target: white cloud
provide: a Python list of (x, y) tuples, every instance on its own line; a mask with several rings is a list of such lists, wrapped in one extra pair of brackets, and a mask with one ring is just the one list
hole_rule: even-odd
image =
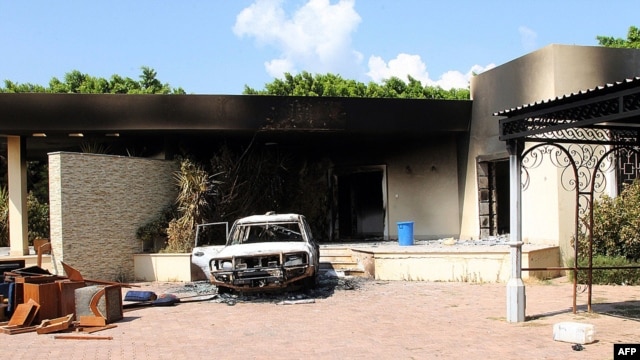
[(265, 67), (267, 71), (271, 76), (276, 77), (281, 77), (282, 74), (287, 73), (296, 73), (295, 65), (291, 61), (287, 59), (274, 59), (265, 63)]
[[(352, 48), (351, 37), (361, 22), (361, 18), (355, 10), (355, 0), (309, 0), (288, 15), (284, 0), (256, 0), (237, 15), (233, 31), (239, 37), (253, 38), (258, 45), (274, 48), (279, 52), (279, 57), (265, 61), (265, 69), (270, 76), (280, 79), (285, 72), (294, 74), (302, 70), (314, 73), (334, 73), (350, 78), (359, 69), (364, 55)], [(496, 66), (492, 64), (483, 67), (475, 64), (467, 73), (452, 70), (441, 75), (439, 79), (432, 79), (427, 71), (427, 67), (419, 55), (401, 53), (387, 62), (378, 56), (371, 56), (368, 61), (369, 71), (367, 75), (376, 83), (394, 76), (406, 81), (409, 74), (424, 85), (439, 86), (445, 89), (456, 88), (466, 88), (473, 73), (479, 73)]]
[(526, 52), (530, 52), (537, 49), (537, 33), (531, 29), (525, 26), (521, 26), (517, 29), (520, 35), (521, 41), (523, 48)]
[(370, 71), (366, 74), (375, 82), (381, 82), (384, 80), (394, 76), (406, 81), (408, 74), (424, 83), (430, 81), (428, 72), (426, 70), (426, 66), (419, 55), (412, 55), (401, 53), (396, 58), (389, 61), (388, 64), (381, 58), (377, 56), (371, 56), (368, 63)]
[(426, 65), (419, 55), (413, 55), (401, 53), (387, 63), (381, 57), (375, 56), (371, 56), (368, 63), (369, 71), (367, 74), (373, 81), (379, 83), (386, 79), (394, 76), (406, 81), (408, 75), (420, 81), (423, 86), (439, 86), (447, 90), (453, 88), (466, 88), (473, 74), (478, 74), (495, 67), (495, 64), (490, 64), (486, 66), (474, 65), (467, 73), (463, 73), (453, 70), (448, 71), (441, 75), (437, 80), (431, 79), (426, 69)]
[(284, 9), (282, 0), (258, 0), (238, 14), (233, 30), (237, 36), (254, 38), (259, 45), (275, 47), (280, 53), (280, 57), (266, 62), (265, 67), (271, 76), (280, 77), (285, 72), (295, 72), (297, 68), (314, 73), (338, 72), (358, 64), (363, 56), (351, 48), (351, 35), (362, 20), (354, 9), (355, 0), (341, 0), (334, 4), (327, 0), (310, 0), (296, 10), (289, 16)]

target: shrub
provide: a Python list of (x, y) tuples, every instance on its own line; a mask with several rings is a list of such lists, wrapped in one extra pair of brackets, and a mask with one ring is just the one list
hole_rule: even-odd
[[(605, 195), (598, 201), (594, 202), (593, 214), (594, 218), (592, 231), (593, 235), (592, 250), (594, 255), (602, 255), (610, 257), (623, 257), (631, 261), (638, 261), (640, 257), (640, 182), (636, 180), (632, 184), (626, 185), (622, 192), (615, 199)], [(589, 246), (586, 233), (580, 233), (578, 237), (579, 257), (587, 258)], [(586, 215), (581, 220), (587, 227), (590, 222)]]
[[(41, 203), (33, 193), (29, 192), (27, 197), (28, 225), (28, 239), (31, 244), (34, 239), (39, 237), (44, 238), (49, 238), (50, 234), (49, 213), (49, 205), (46, 203)], [(9, 202), (8, 191), (6, 187), (0, 187), (0, 246), (9, 246)]]
[(189, 159), (182, 159), (179, 171), (175, 173), (176, 184), (178, 188), (178, 194), (176, 202), (178, 217), (170, 220), (167, 230), (167, 246), (163, 251), (170, 252), (186, 253), (192, 251), (195, 235), (195, 230), (197, 225), (203, 222), (207, 215), (211, 210), (211, 195), (215, 193), (215, 185), (218, 183), (203, 167)]
[(44, 202), (40, 202), (36, 196), (30, 191), (27, 198), (28, 220), (28, 233), (29, 243), (32, 244), (35, 238), (50, 238), (50, 233), (49, 203)]
[(0, 246), (8, 246), (9, 244), (8, 209), (9, 211), (8, 196), (8, 191), (6, 187), (0, 187)]
[(177, 215), (175, 204), (165, 208), (160, 215), (137, 229), (136, 237), (149, 247), (149, 249), (154, 249), (155, 240), (157, 239), (166, 242), (167, 236), (167, 231), (170, 221), (175, 218)]
[[(640, 277), (637, 276), (639, 269), (592, 269), (592, 284), (609, 285), (640, 285)], [(640, 263), (630, 261), (622, 256), (611, 256), (595, 255), (592, 259), (592, 266), (597, 267), (639, 266)], [(587, 270), (578, 271), (578, 283), (584, 284), (588, 283), (588, 274)], [(585, 257), (579, 259), (578, 263), (579, 267), (588, 267), (588, 259)], [(569, 272), (571, 281), (573, 279), (573, 272)], [(572, 261), (569, 266), (574, 266)]]

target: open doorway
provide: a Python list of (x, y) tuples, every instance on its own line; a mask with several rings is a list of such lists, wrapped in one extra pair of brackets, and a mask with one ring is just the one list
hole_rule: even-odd
[(509, 183), (509, 165), (508, 158), (488, 161), (479, 161), (477, 170), (478, 178), (478, 189), (480, 236), (481, 239), (510, 233), (510, 219), (509, 206), (510, 202)]
[(334, 169), (332, 176), (333, 198), (331, 238), (335, 241), (340, 240), (362, 240), (383, 238), (387, 235), (386, 218), (386, 173), (384, 165), (342, 169)]

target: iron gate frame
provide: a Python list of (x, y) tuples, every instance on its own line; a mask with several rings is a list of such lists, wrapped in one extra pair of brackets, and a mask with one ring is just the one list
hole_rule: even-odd
[[(574, 267), (521, 268), (521, 261), (516, 261), (514, 273), (519, 275), (521, 270), (529, 271), (546, 270), (573, 270), (573, 313), (577, 312), (577, 283), (578, 271), (587, 270), (588, 303), (587, 310), (592, 312), (592, 273), (594, 269), (639, 268), (639, 266), (613, 267), (593, 267), (593, 207), (596, 194), (607, 186), (605, 172), (614, 169), (617, 162), (615, 156), (625, 152), (640, 154), (640, 77), (630, 79), (551, 99), (497, 112), (492, 115), (504, 117), (499, 120), (499, 139), (506, 142), (507, 149), (516, 149), (515, 154), (523, 175), (520, 179), (520, 191), (527, 188), (530, 180), (528, 171), (539, 165), (548, 156), (556, 167), (562, 168), (561, 182), (565, 190), (574, 191), (576, 195), (574, 249)], [(582, 230), (586, 232), (589, 246), (587, 267), (578, 266), (578, 244), (577, 237), (581, 229), (581, 218), (587, 217), (588, 223), (582, 225)], [(516, 258), (521, 260), (521, 248), (519, 239), (515, 245), (518, 252)]]

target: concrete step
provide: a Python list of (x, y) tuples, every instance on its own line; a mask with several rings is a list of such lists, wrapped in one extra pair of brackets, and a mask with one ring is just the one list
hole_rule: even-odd
[(345, 275), (346, 276), (360, 276), (365, 277), (366, 275), (363, 269), (359, 268), (346, 268), (342, 269), (324, 268), (323, 269), (322, 265), (320, 271), (323, 272), (329, 271), (333, 271), (337, 273), (341, 273)]
[(346, 247), (320, 247), (320, 270), (332, 270), (343, 273), (347, 276), (366, 276), (364, 270), (360, 264), (353, 259), (351, 249)]
[(359, 264), (358, 263), (353, 261), (343, 262), (322, 262), (321, 260), (320, 264), (320, 268), (335, 269), (335, 270), (342, 269), (352, 269), (360, 268)]
[(366, 276), (364, 269), (358, 264), (354, 262), (344, 263), (337, 263), (320, 262), (320, 271), (329, 271), (331, 270), (340, 273), (340, 272), (347, 276)]
[(351, 256), (352, 252), (350, 248), (343, 248), (325, 247), (321, 247), (320, 250), (320, 255), (323, 256)]
[(332, 255), (322, 255), (321, 253), (320, 258), (320, 262), (353, 262), (353, 259), (351, 255), (336, 255), (338, 256)]

